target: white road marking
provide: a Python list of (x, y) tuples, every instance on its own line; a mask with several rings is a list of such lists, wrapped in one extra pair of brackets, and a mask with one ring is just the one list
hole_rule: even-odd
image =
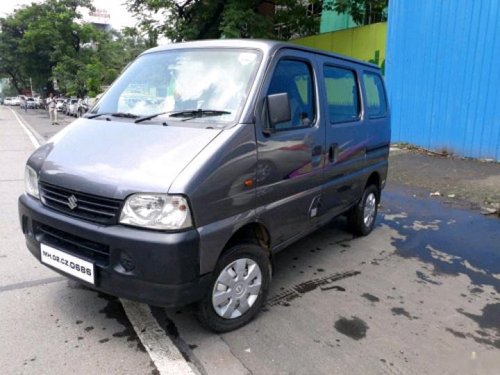
[(142, 343), (148, 352), (152, 360), (161, 374), (167, 375), (193, 375), (198, 374), (189, 365), (175, 345), (165, 333), (153, 316), (148, 305), (121, 299), (121, 302), (127, 315)]
[(36, 137), (35, 132), (33, 129), (29, 129), (27, 125), (24, 124), (24, 123), (13, 109), (9, 108), (10, 110), (14, 115), (20, 125), (28, 136), (30, 140), (37, 149), (40, 146), (42, 142), (39, 141), (37, 135)]
[[(175, 345), (165, 333), (153, 316), (148, 305), (138, 303), (122, 299), (120, 299), (126, 314), (138, 336), (161, 375), (198, 375), (197, 371), (193, 370), (185, 359)], [(24, 123), (14, 110), (9, 108), (35, 147), (38, 148), (42, 142), (37, 139), (43, 139), (37, 132), (28, 125)]]

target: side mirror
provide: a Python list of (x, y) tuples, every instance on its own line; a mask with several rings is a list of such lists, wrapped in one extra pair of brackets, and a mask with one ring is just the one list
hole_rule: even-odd
[(290, 104), (289, 100), (288, 93), (284, 92), (285, 93), (280, 93), (274, 94), (267, 96), (267, 106), (269, 117), (269, 124), (271, 129), (273, 130), (277, 124), (290, 121), (291, 119), (291, 113)]

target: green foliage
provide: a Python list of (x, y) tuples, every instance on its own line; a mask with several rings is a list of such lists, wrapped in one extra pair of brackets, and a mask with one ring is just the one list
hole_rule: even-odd
[(220, 34), (226, 38), (265, 38), (269, 36), (272, 31), (272, 27), (273, 25), (270, 18), (256, 12), (258, 2), (251, 0), (231, 0), (227, 2), (222, 15), (219, 27)]
[(322, 1), (317, 0), (196, 0), (126, 0), (127, 7), (139, 19), (142, 30), (148, 32), (155, 31), (174, 42), (204, 39), (227, 38), (266, 38), (287, 40), (291, 38), (309, 35), (318, 31), (319, 27), (319, 16), (309, 10), (321, 8)]
[(325, 9), (332, 9), (341, 14), (350, 14), (355, 23), (359, 25), (365, 25), (373, 23), (387, 21), (387, 12), (388, 0), (329, 0), (325, 2)]
[[(317, 33), (319, 30), (320, 15), (323, 1), (311, 0), (305, 2), (298, 0), (277, 0), (275, 3), (277, 7), (274, 20), (275, 20), (275, 34), (274, 39), (288, 40), (292, 38), (296, 38), (311, 35)], [(319, 11), (317, 13), (313, 12), (314, 8)]]
[(101, 91), (101, 86), (110, 84), (127, 63), (149, 46), (135, 29), (125, 29), (122, 33), (117, 31), (107, 32), (96, 29), (93, 25), (80, 22), (82, 15), (78, 12), (83, 8), (92, 9), (92, 0), (46, 0), (40, 3), (33, 3), (20, 9), (0, 20), (0, 77), (9, 78), (10, 84), (19, 92), (24, 88), (29, 87), (29, 79), (32, 79), (34, 89), (39, 92), (53, 92), (53, 79), (57, 81), (59, 90), (63, 93), (81, 96), (86, 94), (95, 95)]

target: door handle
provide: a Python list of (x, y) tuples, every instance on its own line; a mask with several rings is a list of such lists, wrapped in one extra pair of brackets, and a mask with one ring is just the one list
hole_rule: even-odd
[(330, 145), (328, 152), (329, 162), (331, 163), (335, 163), (337, 159), (338, 153), (338, 143), (334, 143)]

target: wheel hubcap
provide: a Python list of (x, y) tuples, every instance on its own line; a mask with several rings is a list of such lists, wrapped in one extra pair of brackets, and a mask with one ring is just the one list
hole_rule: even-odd
[(256, 262), (247, 258), (242, 258), (231, 263), (222, 270), (215, 283), (212, 294), (212, 304), (215, 311), (219, 316), (228, 319), (233, 319), (239, 317), (245, 313), (250, 309), (257, 299), (261, 288), (262, 280), (262, 273), (260, 268)]
[(365, 203), (363, 215), (364, 219), (364, 223), (366, 227), (370, 227), (374, 221), (376, 209), (376, 199), (375, 194), (371, 193), (367, 196)]

